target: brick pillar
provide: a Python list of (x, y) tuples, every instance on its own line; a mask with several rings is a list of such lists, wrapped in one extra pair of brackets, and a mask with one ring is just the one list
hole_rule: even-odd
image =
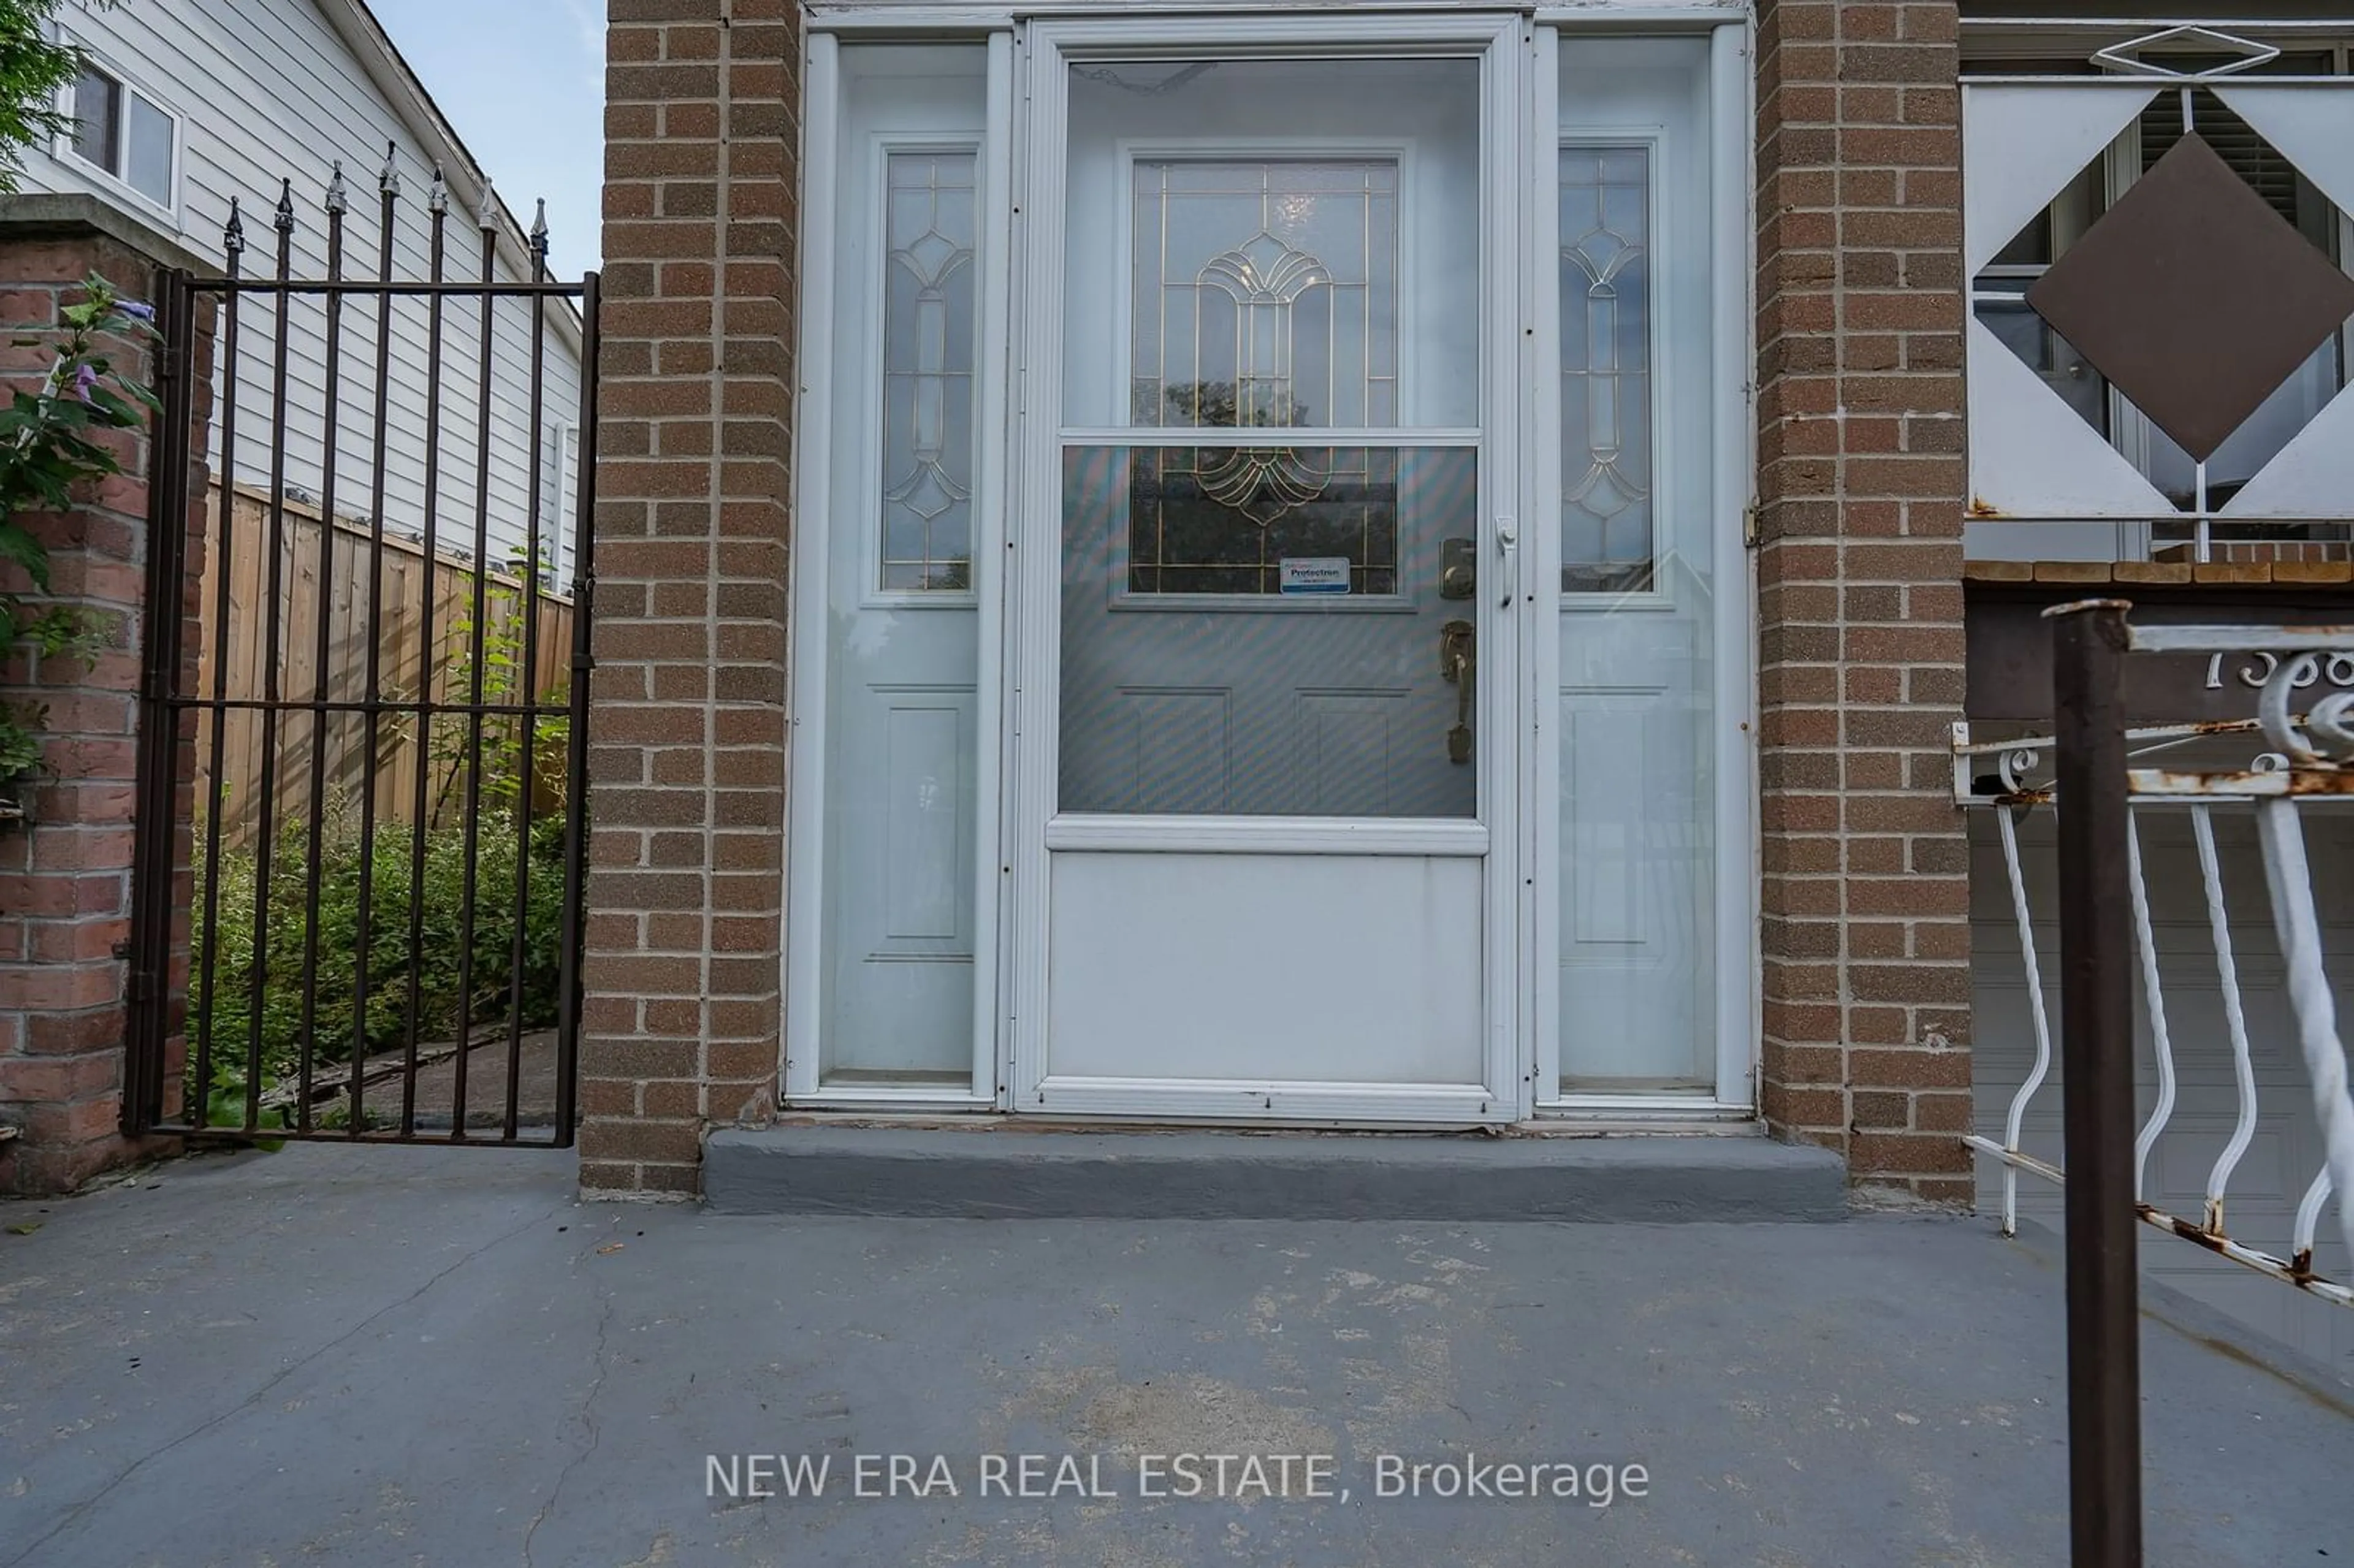
[(590, 690), (591, 865), (588, 878), (580, 1138), (582, 1186), (593, 1194), (686, 1194), (695, 1191), (704, 1127), (731, 1118), (779, 1076), (780, 1048), (791, 323), (801, 47), (796, 0), (610, 0), (601, 380), (595, 535), (594, 674)]
[[(0, 662), (0, 703), (48, 708), (43, 766), (22, 821), (0, 822), (0, 1128), (15, 1135), (0, 1146), (0, 1191), (39, 1194), (70, 1190), (97, 1171), (166, 1149), (169, 1141), (122, 1137), (128, 940), (131, 937), (140, 651), (144, 639), (150, 441), (127, 431), (115, 438), (126, 471), (96, 485), (81, 508), (35, 523), (50, 553), (52, 599), (78, 606), (100, 629), (103, 647), (92, 661), (47, 660), (19, 648)], [(137, 225), (95, 211), (99, 223), (0, 215), (0, 319), (11, 327), (53, 328), (59, 306), (80, 302), (84, 278), (102, 274), (128, 299), (152, 299), (157, 263), (135, 243)], [(116, 364), (152, 386), (155, 360), (137, 344), (114, 344)], [(13, 381), (48, 366), (48, 350), (7, 349), (5, 371)], [(185, 978), (187, 932), (183, 913), (165, 964)], [(181, 817), (179, 887), (161, 891), (186, 909), (185, 814)], [(178, 1065), (166, 1061), (166, 1115), (177, 1112)], [(198, 323), (199, 387), (209, 377), (208, 329)], [(191, 590), (203, 567), (200, 527), (184, 578)], [(186, 745), (178, 749), (185, 809), (195, 756)], [(192, 447), (199, 464), (206, 446), (201, 399)], [(151, 249), (181, 265), (189, 260), (155, 236)], [(12, 569), (2, 587), (28, 587)]]
[(1829, 0), (1764, 0), (1758, 26), (1759, 520), (1765, 1114), (1777, 1134), (1841, 1150), (1854, 1181), (1898, 1184), (1939, 1200), (1968, 1197), (1970, 1161), (1956, 1138), (1970, 1122), (1969, 947), (1966, 827), (1950, 801), (1946, 726), (1962, 714), (1964, 670), (1961, 528), (1966, 498), (1956, 6), (1949, 0), (1845, 5)]

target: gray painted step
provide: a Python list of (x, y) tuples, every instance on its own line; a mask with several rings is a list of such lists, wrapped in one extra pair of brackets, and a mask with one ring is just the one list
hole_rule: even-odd
[(702, 1182), (708, 1205), (722, 1213), (989, 1218), (1207, 1218), (1608, 1222), (1835, 1221), (1846, 1214), (1844, 1168), (1834, 1153), (1745, 1136), (1483, 1137), (1427, 1135), (980, 1129), (803, 1124), (714, 1132), (706, 1147)]

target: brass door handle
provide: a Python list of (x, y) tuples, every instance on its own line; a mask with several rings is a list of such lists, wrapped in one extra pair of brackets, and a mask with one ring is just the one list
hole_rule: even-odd
[(1470, 620), (1452, 620), (1441, 627), (1441, 677), (1458, 686), (1458, 711), (1455, 724), (1446, 732), (1449, 762), (1459, 766), (1471, 763), (1473, 752), (1473, 732), (1470, 722), (1476, 675), (1476, 628)]

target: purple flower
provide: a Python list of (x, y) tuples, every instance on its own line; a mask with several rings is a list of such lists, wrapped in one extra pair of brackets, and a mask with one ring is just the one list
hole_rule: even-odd
[(145, 322), (153, 322), (155, 314), (154, 306), (144, 302), (131, 301), (118, 302), (118, 309), (125, 315)]
[(95, 367), (86, 363), (78, 367), (74, 376), (76, 397), (86, 403), (90, 401), (99, 381), (99, 374)]

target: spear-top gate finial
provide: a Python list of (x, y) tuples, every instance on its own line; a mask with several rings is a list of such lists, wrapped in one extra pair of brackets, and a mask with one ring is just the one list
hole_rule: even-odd
[(333, 162), (331, 176), (324, 194), (324, 210), (331, 216), (344, 215), (348, 209), (348, 195), (340, 159)]
[(546, 221), (545, 198), (538, 198), (536, 202), (535, 217), (529, 235), (531, 253), (536, 258), (544, 261), (549, 250), (549, 230)]
[(429, 201), (429, 209), (436, 215), (446, 213), (449, 206), (448, 189), (442, 168), (437, 161), (434, 169)]
[(295, 211), (291, 196), (291, 175), (281, 180), (281, 196), (276, 210), (274, 227), (281, 234), (292, 234), (295, 227)]
[(233, 195), (230, 212), (223, 232), (223, 249), (232, 259), (241, 253), (247, 244), (242, 222), (239, 199)]
[(498, 205), (492, 180), (486, 174), (482, 185), (480, 209), (478, 215), (478, 227), (484, 231), (494, 230), (498, 226)]
[(397, 198), (401, 195), (401, 183), (396, 162), (396, 143), (388, 139), (385, 159), (379, 173), (379, 190), (381, 196)]

